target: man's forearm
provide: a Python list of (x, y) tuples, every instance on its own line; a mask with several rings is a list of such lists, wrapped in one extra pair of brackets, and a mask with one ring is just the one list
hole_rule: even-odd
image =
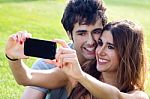
[[(25, 65), (23, 61), (19, 60), (15, 61), (9, 61), (10, 67), (16, 80), (18, 84), (26, 86), (38, 86), (47, 88), (52, 89), (58, 88), (64, 86), (68, 83), (68, 78), (62, 71), (57, 68), (55, 68), (48, 70), (32, 70)], [(48, 82), (50, 81), (53, 83)]]
[(32, 78), (30, 71), (30, 69), (25, 65), (23, 61), (19, 59), (20, 60), (12, 61), (9, 60), (9, 64), (11, 69), (16, 81), (17, 81), (18, 84), (23, 85), (27, 85), (30, 80), (28, 80)]

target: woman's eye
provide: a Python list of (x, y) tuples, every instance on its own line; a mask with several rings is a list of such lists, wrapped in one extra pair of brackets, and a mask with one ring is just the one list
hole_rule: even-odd
[(115, 47), (110, 45), (107, 47), (110, 49), (115, 49)]
[(103, 42), (100, 40), (98, 40), (98, 44), (99, 46), (103, 46)]
[(102, 30), (98, 30), (93, 32), (95, 34), (101, 34), (102, 32)]

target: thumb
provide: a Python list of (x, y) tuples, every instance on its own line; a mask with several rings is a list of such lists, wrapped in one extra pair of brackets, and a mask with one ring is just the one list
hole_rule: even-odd
[(58, 39), (54, 39), (53, 41), (59, 44), (63, 47), (66, 48), (70, 48), (66, 42), (64, 41), (66, 40)]

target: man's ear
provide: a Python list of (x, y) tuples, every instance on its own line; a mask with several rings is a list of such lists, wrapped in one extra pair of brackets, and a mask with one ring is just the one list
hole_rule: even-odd
[(71, 32), (67, 31), (67, 34), (70, 40), (73, 40)]

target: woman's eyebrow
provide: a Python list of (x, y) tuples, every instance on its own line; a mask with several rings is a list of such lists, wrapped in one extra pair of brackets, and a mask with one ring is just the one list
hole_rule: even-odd
[(115, 45), (109, 42), (106, 43), (109, 45), (115, 46)]

